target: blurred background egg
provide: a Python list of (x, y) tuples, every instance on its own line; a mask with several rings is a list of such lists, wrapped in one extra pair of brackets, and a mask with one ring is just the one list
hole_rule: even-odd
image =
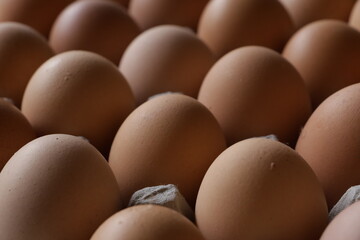
[(296, 146), (296, 150), (308, 163), (312, 167), (324, 189), (329, 207), (332, 207), (351, 186), (360, 185), (360, 177), (359, 173), (360, 165), (360, 123), (360, 83), (347, 87), (335, 93), (329, 97), (316, 109), (307, 122), (302, 131)]
[(127, 14), (126, 9), (119, 4), (112, 1), (92, 0), (87, 1), (76, 1), (63, 10), (57, 18), (51, 30), (49, 41), (53, 49), (58, 53), (70, 50), (88, 50), (99, 54), (107, 58), (117, 65), (126, 47), (140, 32), (139, 28), (131, 17)]
[(68, 5), (75, 0), (57, 0), (53, 1), (49, 0), (0, 0), (0, 22), (13, 21), (22, 23), (27, 25), (35, 29), (41, 33), (46, 37), (48, 36), (50, 29), (58, 14)]
[(200, 16), (205, 6), (209, 0), (165, 0), (130, 0), (129, 13), (134, 19), (142, 29), (147, 29), (158, 25), (167, 24), (171, 24), (185, 26), (196, 30)]
[(192, 97), (196, 97), (203, 79), (215, 60), (213, 55), (207, 46), (190, 30), (183, 27), (172, 25), (164, 25), (149, 29), (137, 37), (129, 46), (126, 50), (119, 66), (120, 71), (123, 73), (134, 93), (138, 104), (140, 104), (147, 100), (152, 95), (168, 91), (181, 92)]
[(360, 29), (360, 3), (359, 1), (355, 1), (357, 2), (355, 3), (350, 14), (349, 21), (349, 25), (353, 27), (359, 31)]
[(360, 82), (360, 70), (359, 66), (360, 58), (360, 33), (343, 22), (335, 20), (320, 20), (307, 25), (295, 33), (286, 45), (283, 52), (283, 56), (292, 63), (302, 76), (310, 93), (314, 109), (326, 98), (338, 90), (354, 83)]
[(155, 97), (146, 102), (133, 111), (124, 122), (119, 129), (112, 145), (109, 158), (109, 164), (114, 172), (122, 194), (128, 200), (135, 191), (145, 187), (167, 184), (175, 184), (193, 208), (197, 192), (201, 181), (207, 169), (215, 158), (225, 149), (225, 139), (220, 127), (213, 115), (201, 104), (193, 98), (179, 94), (166, 94)]
[(195, 211), (197, 224), (204, 237), (208, 240), (260, 239), (295, 240), (318, 240), (327, 223), (327, 208), (324, 193), (314, 173), (305, 161), (291, 148), (279, 142), (263, 138), (253, 138), (236, 143), (221, 153), (209, 168), (201, 184), (197, 198)]
[(84, 136), (107, 157), (112, 141), (120, 125), (127, 116), (135, 107), (135, 101), (130, 88), (126, 81), (115, 65), (108, 60), (94, 53), (83, 51), (69, 51), (55, 56), (44, 63), (35, 73), (32, 77), (26, 89), (22, 103), (22, 111), (28, 119), (36, 131), (38, 135), (43, 135), (53, 133), (64, 133)]
[(35, 132), (28, 121), (20, 111), (14, 105), (4, 98), (0, 98), (0, 153), (0, 171), (13, 154), (18, 150), (24, 145), (35, 138)]
[[(101, 0), (104, 1), (111, 1), (116, 2), (127, 8), (129, 4), (130, 0)], [(82, 0), (77, 0), (80, 1), (84, 1)]]
[(12, 22), (4, 22), (0, 24), (0, 97), (6, 97), (12, 99), (17, 106), (20, 107), (21, 102), (25, 88), (32, 75), (40, 65), (54, 55), (53, 51), (49, 46), (45, 38), (39, 33), (33, 29), (23, 24)]
[(219, 58), (235, 48), (248, 45), (259, 45), (271, 48), (280, 51), (295, 29), (289, 15), (281, 3), (276, 0), (210, 0), (200, 18), (198, 29), (198, 35), (210, 48), (215, 54)]
[(226, 136), (228, 145), (250, 137), (274, 134), (283, 142), (294, 145), (299, 134), (301, 128), (306, 121), (311, 112), (310, 98), (301, 77), (294, 67), (279, 54), (273, 50), (257, 46), (247, 46), (232, 51), (216, 62), (207, 75), (204, 80), (199, 93), (198, 100), (206, 106), (214, 115), (220, 124)]
[(117, 240), (121, 239), (132, 240), (166, 240), (170, 239), (175, 240), (205, 240), (202, 236), (200, 232), (193, 223), (179, 213), (175, 211), (165, 207), (154, 205), (140, 205), (125, 209), (115, 214), (108, 219), (99, 227), (91, 238), (91, 240)]
[(360, 239), (360, 231), (359, 227), (360, 217), (360, 201), (351, 205), (345, 209), (338, 215), (332, 220), (325, 230), (320, 239), (321, 240), (337, 240), (341, 239), (352, 240), (356, 240)]
[(324, 19), (334, 19), (341, 20), (347, 23), (352, 8), (356, 0), (278, 0), (283, 4), (290, 14), (294, 22), (297, 29), (302, 27), (309, 23), (319, 20)]
[(0, 239), (88, 239), (100, 224), (113, 214), (121, 209), (123, 202), (113, 174), (105, 159), (94, 147), (81, 137), (61, 134), (54, 134), (41, 137), (30, 142), (17, 151), (8, 162), (0, 174)]

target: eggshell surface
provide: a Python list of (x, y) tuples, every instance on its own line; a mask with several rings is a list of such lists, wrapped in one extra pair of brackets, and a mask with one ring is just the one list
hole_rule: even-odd
[(146, 187), (167, 184), (172, 184), (176, 185), (190, 205), (194, 206), (196, 195), (202, 179), (207, 169), (215, 158), (225, 149), (225, 141), (224, 136), (219, 125), (211, 113), (201, 104), (193, 98), (179, 94), (167, 94), (152, 99), (140, 106), (131, 113), (118, 130), (110, 151), (109, 164), (114, 172), (122, 194), (129, 200), (132, 194), (139, 189)]
[(117, 130), (123, 121), (134, 108), (135, 104), (134, 98), (130, 88), (125, 79), (114, 64), (99, 55), (90, 52), (82, 51), (69, 51), (55, 56), (44, 63), (35, 73), (32, 77), (26, 89), (22, 104), (22, 111), (29, 120), (39, 136), (54, 133), (65, 133), (75, 135), (80, 135), (85, 137), (106, 156), (109, 152), (111, 144)]
[(113, 174), (106, 161), (97, 150), (81, 137), (61, 134), (55, 134), (41, 137), (30, 142), (16, 152), (6, 165), (0, 175), (0, 239), (7, 239), (27, 240), (38, 239), (88, 239), (100, 224), (113, 214), (121, 209), (122, 203), (118, 187)]
[(4, 99), (0, 99), (0, 148), (1, 155), (0, 156), (0, 172), (3, 167), (13, 154), (18, 150), (24, 145), (32, 140), (36, 137), (35, 132), (28, 121), (20, 111), (12, 104)]
[(200, 89), (198, 100), (206, 106), (214, 115), (220, 124), (226, 136), (228, 145), (250, 137), (274, 134), (283, 142), (295, 144), (297, 138), (303, 125), (306, 121), (311, 112), (311, 107), (310, 98), (301, 77), (292, 65), (279, 54), (273, 50), (257, 46), (247, 46), (232, 51), (216, 62), (206, 76)]
[(63, 10), (56, 20), (51, 30), (49, 41), (54, 50), (58, 53), (71, 50), (85, 50), (97, 53), (111, 60), (114, 64), (118, 64), (125, 49), (128, 45), (140, 32), (139, 28), (131, 17), (127, 14), (126, 9), (119, 4), (111, 1), (91, 0), (86, 1), (76, 1)]
[(129, 11), (130, 15), (132, 16), (142, 29), (147, 29), (159, 25), (167, 24), (171, 24), (185, 26), (189, 27), (195, 30), (197, 27), (200, 16), (204, 8), (209, 1), (210, 0), (171, 0), (173, 1), (165, 0), (133, 0), (130, 2)]
[(253, 138), (236, 143), (221, 153), (208, 170), (201, 184), (196, 203), (196, 222), (206, 240), (265, 239), (309, 239), (318, 240), (327, 223), (327, 208), (324, 193), (314, 173), (302, 158), (291, 148), (277, 141), (261, 138)]
[(140, 206), (130, 207), (115, 214), (103, 223), (94, 234), (90, 240), (103, 240), (101, 239), (114, 240), (122, 239), (151, 240), (169, 239), (178, 240), (205, 240), (195, 225), (179, 213), (165, 207), (154, 205), (138, 205)]
[(32, 75), (40, 65), (54, 55), (53, 51), (48, 44), (46, 39), (41, 34), (29, 27), (23, 24), (12, 22), (4, 22), (0, 24), (0, 96), (12, 99), (19, 108), (25, 88)]
[(307, 122), (302, 131), (296, 146), (296, 151), (305, 159), (315, 172), (321, 183), (324, 189), (329, 207), (332, 207), (348, 189), (352, 186), (360, 184), (360, 178), (358, 172), (360, 168), (360, 151), (359, 147), (360, 141), (360, 82), (340, 90), (329, 97), (316, 109)]
[(360, 60), (360, 33), (343, 22), (335, 20), (320, 20), (307, 25), (294, 34), (285, 47), (283, 52), (283, 56), (292, 63), (302, 76), (311, 96), (314, 109), (325, 99), (333, 93), (349, 85), (360, 82), (360, 69), (357, 64)]
[(292, 34), (294, 30), (294, 26), (289, 15), (281, 3), (276, 0), (210, 0), (202, 14), (199, 22), (198, 31), (199, 36), (210, 48), (215, 54), (219, 58), (234, 49), (248, 45), (258, 45), (268, 47), (280, 51)]

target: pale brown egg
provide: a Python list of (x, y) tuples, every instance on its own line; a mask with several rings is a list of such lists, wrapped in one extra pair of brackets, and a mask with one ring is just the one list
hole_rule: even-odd
[(198, 100), (206, 106), (214, 115), (220, 124), (226, 136), (228, 145), (250, 137), (274, 134), (283, 142), (294, 145), (299, 134), (301, 128), (306, 121), (311, 112), (310, 98), (301, 77), (292, 65), (279, 54), (273, 50), (262, 47), (254, 46), (247, 46), (232, 51), (216, 62), (204, 79), (199, 93)]
[(135, 100), (128, 84), (115, 65), (108, 60), (94, 53), (83, 51), (69, 51), (55, 56), (44, 63), (35, 73), (32, 77), (26, 89), (22, 104), (22, 111), (28, 119), (36, 131), (38, 135), (43, 135), (53, 133), (65, 133), (75, 135), (80, 135), (85, 137), (106, 156), (108, 155), (112, 141), (120, 125), (127, 116), (135, 107)]
[(359, 31), (360, 31), (360, 3), (359, 1), (355, 1), (357, 2), (355, 3), (350, 14), (349, 21), (349, 25), (353, 27)]
[(356, 240), (360, 239), (360, 231), (359, 227), (360, 217), (360, 202), (356, 202), (351, 205), (345, 209), (338, 215), (332, 220), (325, 230), (320, 239), (321, 240), (337, 240), (341, 239), (352, 240)]
[(40, 65), (48, 59), (53, 56), (53, 51), (49, 46), (45, 38), (40, 33), (25, 25), (13, 22), (4, 22), (0, 24), (0, 97), (6, 97), (12, 99), (17, 106), (20, 107), (21, 102), (25, 88), (32, 75)]
[(205, 239), (210, 240), (258, 239), (297, 240), (318, 240), (327, 223), (327, 208), (324, 193), (314, 173), (305, 161), (291, 148), (279, 142), (263, 138), (253, 138), (236, 143), (221, 153), (208, 170), (201, 184), (196, 203), (196, 222)]
[(285, 7), (288, 11), (294, 22), (297, 29), (302, 27), (307, 24), (318, 20), (325, 19), (334, 19), (341, 20), (347, 23), (352, 8), (356, 0), (279, 0)]
[(207, 169), (215, 158), (225, 149), (225, 139), (220, 127), (213, 115), (209, 112), (207, 108), (191, 97), (179, 94), (166, 94), (154, 98), (144, 103), (132, 112), (120, 127), (115, 138), (110, 151), (109, 163), (116, 177), (123, 196), (129, 200), (132, 194), (141, 188), (166, 184), (175, 184), (191, 206), (194, 206), (196, 195), (202, 179)]
[(134, 93), (138, 104), (145, 102), (152, 95), (168, 91), (181, 92), (192, 97), (196, 97), (203, 79), (215, 60), (213, 55), (207, 46), (189, 29), (183, 27), (171, 25), (163, 25), (147, 30), (136, 38), (129, 46), (126, 50), (119, 66), (120, 71), (123, 73)]
[(118, 240), (120, 239), (133, 240), (205, 240), (196, 226), (181, 214), (168, 208), (156, 205), (140, 205), (125, 209), (115, 214), (108, 219), (99, 227), (91, 238), (91, 240)]
[(283, 52), (283, 56), (292, 63), (302, 76), (311, 96), (314, 109), (326, 98), (338, 90), (354, 83), (360, 82), (360, 70), (359, 66), (360, 58), (360, 33), (343, 22), (335, 20), (320, 20), (307, 25), (294, 34), (285, 47)]
[(117, 65), (124, 51), (128, 45), (140, 32), (139, 28), (131, 17), (127, 14), (126, 9), (116, 3), (111, 1), (92, 0), (86, 1), (76, 1), (63, 10), (56, 20), (51, 30), (49, 41), (53, 49), (58, 53), (71, 50), (85, 50), (97, 53), (107, 58)]
[(130, 0), (129, 13), (134, 19), (142, 29), (147, 29), (158, 25), (167, 24), (171, 24), (185, 26), (189, 27), (196, 30), (200, 16), (205, 6), (209, 0), (170, 0)]
[(41, 137), (30, 142), (17, 151), (5, 166), (0, 175), (0, 239), (7, 239), (88, 239), (100, 224), (113, 214), (120, 210), (123, 204), (115, 178), (105, 159), (94, 147), (81, 137), (61, 134), (55, 134)]
[(22, 23), (27, 25), (35, 29), (41, 33), (46, 37), (48, 36), (50, 29), (58, 14), (69, 4), (75, 0), (0, 0), (0, 22), (13, 21)]
[(321, 183), (325, 191), (329, 207), (332, 207), (336, 203), (349, 187), (356, 185), (360, 185), (360, 176), (358, 172), (360, 168), (360, 151), (359, 147), (360, 143), (360, 83), (347, 87), (335, 93), (329, 97), (316, 109), (307, 122), (302, 132), (296, 145), (296, 151), (305, 159), (315, 172)]
[(0, 171), (13, 154), (18, 150), (24, 145), (36, 137), (35, 132), (28, 121), (20, 111), (11, 103), (7, 99), (0, 98), (0, 153)]
[(280, 51), (292, 34), (294, 30), (293, 24), (289, 15), (281, 3), (276, 0), (210, 0), (200, 18), (198, 29), (198, 35), (210, 48), (215, 54), (219, 58), (228, 52), (239, 47), (249, 45), (259, 45), (271, 48)]

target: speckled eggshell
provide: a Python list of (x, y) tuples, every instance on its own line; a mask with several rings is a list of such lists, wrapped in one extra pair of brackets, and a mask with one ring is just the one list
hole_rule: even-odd
[(283, 56), (292, 63), (302, 76), (311, 96), (314, 109), (326, 98), (338, 90), (354, 83), (360, 82), (360, 70), (359, 66), (360, 58), (360, 33), (345, 23), (337, 20), (320, 20), (307, 25), (294, 34), (285, 47), (283, 52)]
[(20, 111), (18, 108), (17, 108), (7, 100), (0, 98), (0, 154), (0, 171), (13, 154), (18, 150), (24, 145), (36, 137), (35, 132), (28, 121)]
[(117, 240), (121, 239), (132, 240), (169, 240), (167, 239), (176, 240), (205, 240), (196, 226), (181, 214), (171, 209), (162, 206), (154, 205), (140, 205), (125, 209), (115, 214), (105, 221), (96, 231), (90, 240)]
[(73, 50), (85, 50), (97, 53), (111, 60), (114, 64), (118, 64), (123, 53), (128, 45), (140, 32), (139, 28), (131, 17), (127, 13), (126, 9), (119, 4), (111, 1), (92, 0), (86, 1), (76, 1), (63, 10), (57, 18), (51, 30), (49, 42), (53, 49), (58, 53)]
[(55, 56), (44, 63), (35, 73), (32, 77), (26, 89), (22, 103), (22, 111), (28, 119), (36, 131), (38, 135), (43, 135), (53, 133), (65, 133), (75, 135), (80, 135), (85, 137), (106, 156), (108, 155), (112, 141), (120, 125), (127, 116), (135, 107), (135, 101), (130, 88), (123, 76), (118, 70), (116, 66), (108, 60), (94, 53), (83, 51), (69, 51)]
[(61, 134), (54, 134), (41, 137), (30, 142), (17, 151), (5, 166), (0, 175), (0, 239), (72, 239), (83, 240), (88, 239), (100, 224), (113, 214), (120, 210), (123, 204), (115, 178), (105, 159), (94, 147), (81, 137)]
[(296, 151), (299, 152), (312, 168), (318, 177), (325, 191), (329, 207), (332, 207), (351, 186), (360, 185), (360, 176), (359, 172), (360, 166), (360, 124), (360, 83), (347, 87), (335, 93), (326, 99), (315, 111), (310, 117), (302, 131), (296, 146)]
[(56, 18), (61, 11), (74, 0), (0, 0), (0, 22), (4, 22), (11, 21), (19, 22), (27, 25), (35, 29), (47, 37), (49, 33), (51, 27)]
[(6, 97), (12, 99), (19, 108), (20, 106), (25, 88), (32, 75), (40, 65), (54, 55), (53, 51), (48, 44), (46, 39), (39, 33), (33, 29), (23, 24), (12, 22), (4, 22), (0, 24), (0, 97)]
[(196, 97), (201, 84), (206, 74), (215, 61), (215, 58), (207, 46), (190, 30), (183, 27), (171, 25), (163, 25), (148, 30), (144, 32), (135, 39), (126, 50), (120, 63), (119, 68), (129, 83), (135, 95), (138, 104), (145, 102), (147, 98), (155, 94), (168, 91), (181, 92), (192, 97)]
[(285, 7), (289, 13), (293, 20), (297, 29), (302, 27), (307, 24), (318, 20), (325, 19), (334, 19), (341, 20), (347, 22), (352, 8), (356, 0), (279, 0)]
[(210, 0), (202, 14), (199, 22), (198, 31), (199, 36), (210, 48), (215, 54), (219, 58), (228, 52), (239, 47), (249, 45), (259, 45), (271, 48), (280, 51), (292, 34), (294, 30), (294, 26), (289, 15), (281, 3), (276, 0)]
[(109, 160), (109, 164), (114, 172), (122, 193), (128, 200), (135, 191), (145, 187), (167, 184), (175, 184), (191, 206), (194, 206), (196, 195), (202, 179), (207, 169), (213, 161), (225, 148), (225, 139), (220, 127), (213, 115), (201, 104), (193, 98), (179, 94), (167, 94), (153, 98), (146, 102), (133, 111), (124, 122), (118, 131), (111, 148)]
[(305, 161), (291, 148), (279, 142), (263, 138), (253, 138), (236, 143), (227, 149), (213, 162), (202, 181), (196, 203), (196, 222), (205, 239), (210, 240), (258, 239), (297, 240), (317, 240), (326, 226), (328, 213), (324, 193), (314, 173)]
[(360, 231), (359, 227), (360, 217), (360, 202), (355, 202), (344, 210), (332, 220), (325, 230), (320, 239), (321, 240), (337, 240), (341, 239), (352, 240), (356, 240), (360, 239)]
[(209, 1), (210, 0), (170, 0), (131, 0), (129, 8), (129, 13), (139, 25), (143, 29), (147, 29), (158, 25), (167, 24), (171, 24), (185, 26), (189, 27), (196, 30), (200, 16), (204, 8)]
[(226, 136), (228, 145), (250, 137), (274, 134), (283, 142), (294, 145), (302, 127), (306, 121), (311, 112), (310, 98), (301, 77), (294, 67), (279, 54), (273, 50), (257, 46), (247, 46), (232, 51), (216, 62), (206, 76), (200, 89), (198, 100), (206, 106), (214, 114), (221, 126)]

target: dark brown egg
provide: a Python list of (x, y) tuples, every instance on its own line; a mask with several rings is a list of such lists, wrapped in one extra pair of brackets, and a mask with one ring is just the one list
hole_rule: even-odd
[(25, 25), (13, 22), (0, 23), (0, 97), (6, 97), (12, 99), (17, 106), (20, 107), (21, 102), (25, 88), (32, 75), (40, 65), (48, 59), (53, 56), (53, 52), (44, 37), (36, 31)]
[(335, 20), (321, 20), (309, 24), (302, 28), (296, 33), (292, 37), (286, 45), (283, 52), (283, 56), (292, 63), (302, 76), (311, 96), (314, 109), (326, 98), (338, 90), (354, 83), (360, 82), (360, 70), (359, 66), (360, 58), (360, 33), (343, 22)]
[(128, 10), (130, 14), (142, 29), (147, 29), (158, 25), (167, 24), (171, 24), (185, 26), (189, 27), (196, 30), (200, 16), (205, 6), (209, 0), (165, 0), (132, 0)]
[(50, 29), (58, 14), (69, 4), (75, 0), (0, 0), (0, 22), (10, 21), (14, 21), (22, 23), (30, 26), (38, 31), (47, 37), (49, 33)]
[(247, 45), (259, 45), (271, 48), (280, 51), (293, 32), (294, 27), (289, 15), (281, 3), (276, 0), (210, 0), (201, 16), (198, 29), (198, 35), (210, 48), (218, 58), (230, 51), (236, 48)]
[(128, 45), (140, 32), (138, 27), (123, 7), (116, 3), (111, 1), (92, 0), (86, 1), (76, 1), (63, 10), (56, 20), (51, 30), (49, 41), (54, 50), (58, 53), (70, 50), (88, 50), (99, 54), (118, 64), (121, 57), (125, 49)]
[(288, 11), (294, 22), (297, 29), (307, 24), (318, 20), (325, 19), (334, 19), (341, 20), (345, 22), (348, 20), (351, 10), (356, 0), (279, 0), (285, 7)]
[(198, 98), (214, 115), (220, 124), (226, 136), (228, 145), (250, 137), (274, 134), (283, 142), (294, 145), (301, 128), (307, 119), (311, 112), (311, 107), (310, 98), (301, 77), (292, 65), (279, 54), (273, 50), (262, 47), (254, 46), (249, 46), (236, 49), (226, 55), (217, 62), (211, 69), (205, 78), (201, 87)]
[(24, 145), (35, 138), (35, 132), (28, 121), (20, 111), (19, 109), (18, 109), (6, 99), (0, 99), (0, 148), (0, 171), (13, 154), (18, 150)]
[(32, 77), (26, 89), (22, 104), (22, 110), (36, 131), (38, 135), (42, 135), (54, 133), (63, 133), (84, 136), (107, 157), (112, 141), (120, 125), (127, 116), (133, 109), (135, 105), (135, 101), (129, 86), (124, 78), (113, 63), (97, 54), (83, 51), (69, 51), (55, 56), (44, 63), (35, 73)]
[(302, 132), (296, 145), (296, 150), (310, 165), (318, 177), (325, 191), (329, 207), (332, 207), (351, 186), (360, 185), (360, 177), (359, 173), (360, 165), (360, 123), (360, 83), (347, 87), (335, 93), (329, 97), (316, 109), (307, 122)]
[(197, 192), (201, 181), (207, 169), (215, 158), (226, 148), (225, 139), (220, 127), (213, 115), (201, 104), (193, 98), (179, 94), (166, 94), (155, 97), (146, 102), (133, 111), (124, 122), (119, 129), (112, 145), (109, 159), (109, 163), (116, 177), (123, 196), (129, 200), (132, 194), (141, 188), (165, 184), (175, 184), (193, 208)]
[(134, 93), (138, 104), (140, 104), (147, 100), (152, 95), (168, 91), (180, 92), (193, 97), (197, 96), (200, 86), (206, 74), (215, 61), (214, 56), (206, 45), (190, 30), (183, 27), (172, 25), (165, 25), (155, 27), (144, 32), (133, 41), (126, 50), (120, 64), (119, 68), (129, 83)]
[(100, 224), (113, 214), (120, 210), (123, 204), (121, 196), (113, 174), (105, 159), (94, 147), (81, 137), (62, 134), (55, 134), (41, 137), (30, 142), (17, 151), (5, 166), (0, 174), (0, 239), (71, 239), (84, 240), (88, 239)]

